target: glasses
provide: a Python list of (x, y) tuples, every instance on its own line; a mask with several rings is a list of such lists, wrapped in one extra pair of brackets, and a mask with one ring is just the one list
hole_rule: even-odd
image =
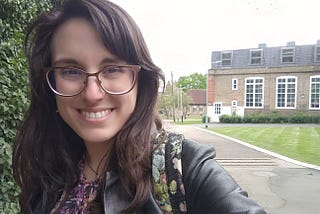
[(113, 66), (108, 66), (95, 73), (88, 73), (82, 69), (71, 67), (55, 67), (46, 69), (46, 78), (49, 86), (54, 93), (60, 96), (66, 97), (70, 97), (75, 96), (81, 93), (85, 88), (88, 82), (88, 77), (92, 76), (96, 77), (101, 88), (106, 92), (113, 95), (122, 95), (127, 93), (131, 91), (135, 84), (137, 74), (140, 70), (142, 66), (136, 65), (111, 65)]

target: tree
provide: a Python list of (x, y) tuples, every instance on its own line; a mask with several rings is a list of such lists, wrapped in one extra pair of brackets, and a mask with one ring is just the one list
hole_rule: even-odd
[(28, 96), (28, 79), (27, 64), (24, 55), (23, 49), (24, 31), (28, 23), (40, 12), (49, 8), (52, 3), (48, 0), (0, 0), (0, 92), (0, 179), (1, 186), (0, 191), (0, 213), (19, 213), (17, 198), (18, 190), (13, 180), (12, 173), (12, 143), (18, 126), (29, 103)]
[(190, 98), (182, 88), (180, 88), (176, 87), (177, 83), (177, 82), (174, 83), (173, 88), (173, 94), (172, 91), (172, 83), (168, 82), (165, 88), (164, 92), (159, 95), (158, 106), (160, 114), (164, 115), (167, 119), (174, 116), (174, 114), (176, 118), (179, 118), (182, 114), (185, 115), (190, 102)]
[(199, 73), (194, 73), (188, 76), (184, 76), (180, 77), (176, 83), (176, 86), (184, 89), (185, 92), (188, 89), (206, 89), (207, 76)]

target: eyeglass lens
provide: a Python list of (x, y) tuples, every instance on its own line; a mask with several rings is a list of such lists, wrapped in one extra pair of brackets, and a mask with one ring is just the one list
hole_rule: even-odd
[(135, 74), (135, 68), (128, 66), (110, 66), (103, 69), (96, 73), (88, 73), (80, 69), (76, 68), (70, 68), (64, 67), (58, 68), (54, 68), (47, 73), (47, 78), (50, 88), (56, 93), (63, 96), (73, 96), (78, 94), (82, 92), (85, 87), (87, 83), (87, 79), (91, 76), (95, 76), (98, 78), (100, 86), (107, 92), (111, 94), (122, 94), (128, 92), (133, 87)]

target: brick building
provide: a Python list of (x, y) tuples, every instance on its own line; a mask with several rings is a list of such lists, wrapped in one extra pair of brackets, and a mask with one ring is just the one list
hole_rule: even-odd
[(212, 121), (218, 122), (220, 115), (225, 114), (230, 115), (234, 114), (242, 116), (248, 114), (277, 112), (283, 114), (292, 114), (298, 112), (302, 112), (310, 114), (320, 114), (319, 102), (320, 98), (320, 40), (316, 44), (308, 45), (295, 45), (295, 42), (289, 42), (286, 46), (274, 47), (269, 47), (265, 44), (260, 44), (258, 48), (218, 51), (212, 52), (212, 65), (208, 72), (208, 113)]
[(191, 99), (190, 100), (189, 107), (187, 110), (187, 114), (189, 115), (193, 115), (202, 116), (206, 111), (206, 90), (204, 89), (191, 89), (187, 91), (187, 97), (188, 95)]

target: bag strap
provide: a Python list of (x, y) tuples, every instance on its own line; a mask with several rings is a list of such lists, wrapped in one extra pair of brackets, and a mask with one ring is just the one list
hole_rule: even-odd
[(154, 197), (157, 203), (162, 211), (167, 214), (180, 214), (187, 213), (187, 209), (186, 205), (185, 194), (182, 172), (182, 165), (181, 158), (182, 146), (184, 139), (183, 135), (173, 134), (175, 133), (169, 133), (162, 129), (153, 139), (153, 144), (155, 149), (152, 155), (152, 173), (153, 181)]

